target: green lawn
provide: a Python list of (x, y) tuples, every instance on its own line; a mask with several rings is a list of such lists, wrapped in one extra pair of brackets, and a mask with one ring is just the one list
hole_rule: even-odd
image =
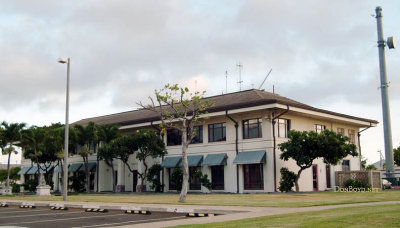
[(333, 209), (314, 212), (307, 212), (282, 215), (268, 216), (241, 220), (226, 222), (197, 225), (177, 226), (180, 227), (192, 227), (196, 228), (209, 227), (244, 227), (248, 228), (255, 227), (336, 227), (400, 227), (400, 204), (396, 204), (392, 205), (365, 206)]
[[(373, 193), (347, 193), (331, 192), (309, 193), (297, 193), (257, 194), (189, 194), (185, 203), (182, 204), (195, 205), (233, 206), (249, 206), (272, 207), (302, 207), (328, 205), (346, 204), (366, 202), (395, 201), (400, 201), (400, 191), (385, 191)], [(68, 201), (73, 202), (98, 202), (144, 204), (181, 204), (178, 202), (179, 194), (157, 194), (153, 193), (135, 194), (110, 194), (86, 194), (72, 195), (68, 196)], [(61, 201), (63, 197), (59, 196), (42, 197), (36, 196), (0, 196), (0, 200), (11, 199), (29, 201)]]

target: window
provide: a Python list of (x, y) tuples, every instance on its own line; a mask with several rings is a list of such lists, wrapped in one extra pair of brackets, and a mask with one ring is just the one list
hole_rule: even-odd
[(189, 189), (192, 190), (201, 190), (201, 185), (199, 177), (196, 174), (197, 171), (200, 171), (200, 167), (189, 167)]
[(345, 135), (345, 131), (344, 128), (337, 128), (337, 132), (338, 134), (342, 134), (344, 136)]
[(211, 166), (211, 178), (212, 190), (224, 190), (224, 166), (222, 165), (218, 165), (220, 166)]
[(315, 124), (315, 131), (318, 133), (320, 133), (326, 129), (326, 126), (324, 125)]
[(287, 138), (288, 136), (288, 132), (290, 129), (290, 120), (286, 119), (278, 119), (278, 137)]
[(167, 146), (181, 145), (182, 143), (182, 135), (180, 131), (176, 129), (168, 129), (167, 132)]
[(342, 171), (350, 171), (350, 161), (348, 160), (343, 160), (342, 163)]
[(194, 137), (191, 142), (192, 144), (199, 143), (203, 143), (203, 126), (195, 126), (193, 127)]
[(264, 189), (263, 172), (263, 164), (245, 164), (247, 165), (243, 165), (244, 177), (244, 189), (247, 190), (262, 190)]
[(177, 168), (168, 168), (169, 182), (169, 190), (177, 190), (177, 187), (174, 181), (171, 180), (173, 180), (172, 175), (172, 174), (174, 171), (174, 169), (179, 169)]
[(353, 130), (349, 129), (348, 132), (348, 136), (350, 139), (350, 143), (354, 144), (355, 142), (355, 130)]
[(215, 124), (209, 124), (208, 127), (208, 141), (211, 142), (226, 141), (226, 123), (217, 123)]
[(261, 138), (262, 136), (262, 125), (261, 127), (262, 122), (261, 118), (257, 118), (259, 119), (255, 119), (245, 120), (243, 122), (243, 137), (244, 139), (257, 138)]

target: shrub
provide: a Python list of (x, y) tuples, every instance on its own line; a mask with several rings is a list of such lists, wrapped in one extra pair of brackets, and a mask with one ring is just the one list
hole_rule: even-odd
[(170, 182), (174, 184), (176, 188), (177, 191), (180, 192), (182, 188), (182, 184), (183, 172), (181, 168), (174, 168), (171, 174), (171, 178)]
[(371, 185), (365, 185), (361, 180), (355, 179), (357, 180), (349, 179), (347, 180), (346, 180), (344, 184), (345, 186), (345, 188), (349, 188), (351, 186), (353, 188), (367, 188)]
[(207, 174), (203, 174), (200, 170), (197, 170), (194, 174), (194, 176), (200, 180), (201, 185), (205, 187), (209, 190), (213, 189), (212, 188), (212, 186)]
[(283, 167), (280, 171), (281, 175), (281, 179), (279, 185), (280, 183), (279, 190), (282, 192), (287, 192), (291, 191), (294, 185), (296, 174), (293, 172), (288, 170), (287, 168)]
[(160, 173), (162, 169), (161, 165), (157, 164), (155, 164), (149, 168), (147, 175), (147, 180), (151, 185), (150, 187), (156, 191), (154, 192), (162, 192), (163, 190), (164, 185), (160, 183)]
[(25, 190), (31, 192), (35, 192), (37, 185), (38, 185), (37, 180), (33, 179), (32, 179), (25, 181), (25, 183), (23, 185)]
[(21, 185), (14, 182), (10, 183), (10, 184), (12, 188), (12, 193), (19, 193), (20, 191), (20, 187)]
[(81, 172), (75, 172), (77, 173), (73, 176), (69, 177), (69, 181), (72, 183), (68, 186), (76, 192), (81, 192), (85, 191), (85, 179), (86, 181), (85, 173), (80, 171)]

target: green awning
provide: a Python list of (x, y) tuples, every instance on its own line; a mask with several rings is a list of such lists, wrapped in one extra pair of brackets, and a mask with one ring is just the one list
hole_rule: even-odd
[(226, 153), (222, 153), (218, 154), (208, 154), (204, 160), (202, 165), (205, 166), (213, 166), (226, 165), (226, 161), (227, 155)]
[(161, 167), (166, 168), (173, 168), (178, 167), (178, 166), (182, 159), (182, 157), (166, 157), (161, 164)]
[[(40, 172), (43, 173), (50, 172), (54, 167), (55, 166), (51, 165), (46, 169), (46, 166), (42, 165), (41, 164), (41, 168)], [(45, 170), (47, 171), (44, 171)]]
[[(188, 167), (196, 167), (201, 166), (201, 164), (203, 160), (203, 155), (192, 155), (188, 156)], [(181, 161), (179, 165), (179, 167), (183, 167), (182, 160)]]
[(64, 166), (63, 166), (59, 164), (60, 165), (57, 165), (56, 169), (53, 171), (56, 173), (61, 173), (62, 172), (62, 168), (64, 168)]
[(242, 152), (238, 153), (233, 162), (233, 164), (256, 164), (265, 163), (266, 159), (266, 151), (250, 151), (248, 152)]
[(68, 172), (75, 172), (79, 170), (79, 169), (82, 165), (82, 163), (74, 163), (76, 164), (71, 164), (68, 169)]
[[(93, 169), (96, 168), (96, 164), (95, 162), (92, 162), (88, 163), (89, 172), (93, 172)], [(85, 172), (86, 168), (85, 169), (85, 164), (83, 164), (78, 171), (81, 171)]]
[(37, 166), (33, 166), (29, 169), (30, 170), (26, 172), (26, 174), (33, 175), (33, 174), (37, 174), (38, 168)]
[(30, 167), (22, 167), (21, 170), (16, 174), (21, 175), (26, 174), (29, 170), (30, 169), (32, 168)]

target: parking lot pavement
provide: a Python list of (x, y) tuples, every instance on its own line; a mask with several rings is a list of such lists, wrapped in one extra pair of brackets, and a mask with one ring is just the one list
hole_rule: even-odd
[(59, 228), (68, 227), (104, 227), (117, 226), (153, 222), (166, 221), (178, 219), (186, 219), (185, 214), (181, 213), (156, 212), (152, 212), (151, 215), (133, 214), (126, 214), (121, 210), (110, 210), (106, 213), (100, 212), (85, 212), (85, 209), (81, 208), (71, 208), (68, 210), (52, 210), (48, 207), (26, 208), (21, 208), (17, 206), (10, 206), (8, 207), (0, 207), (0, 226), (25, 227), (38, 227), (42, 228), (49, 227), (55, 227)]

